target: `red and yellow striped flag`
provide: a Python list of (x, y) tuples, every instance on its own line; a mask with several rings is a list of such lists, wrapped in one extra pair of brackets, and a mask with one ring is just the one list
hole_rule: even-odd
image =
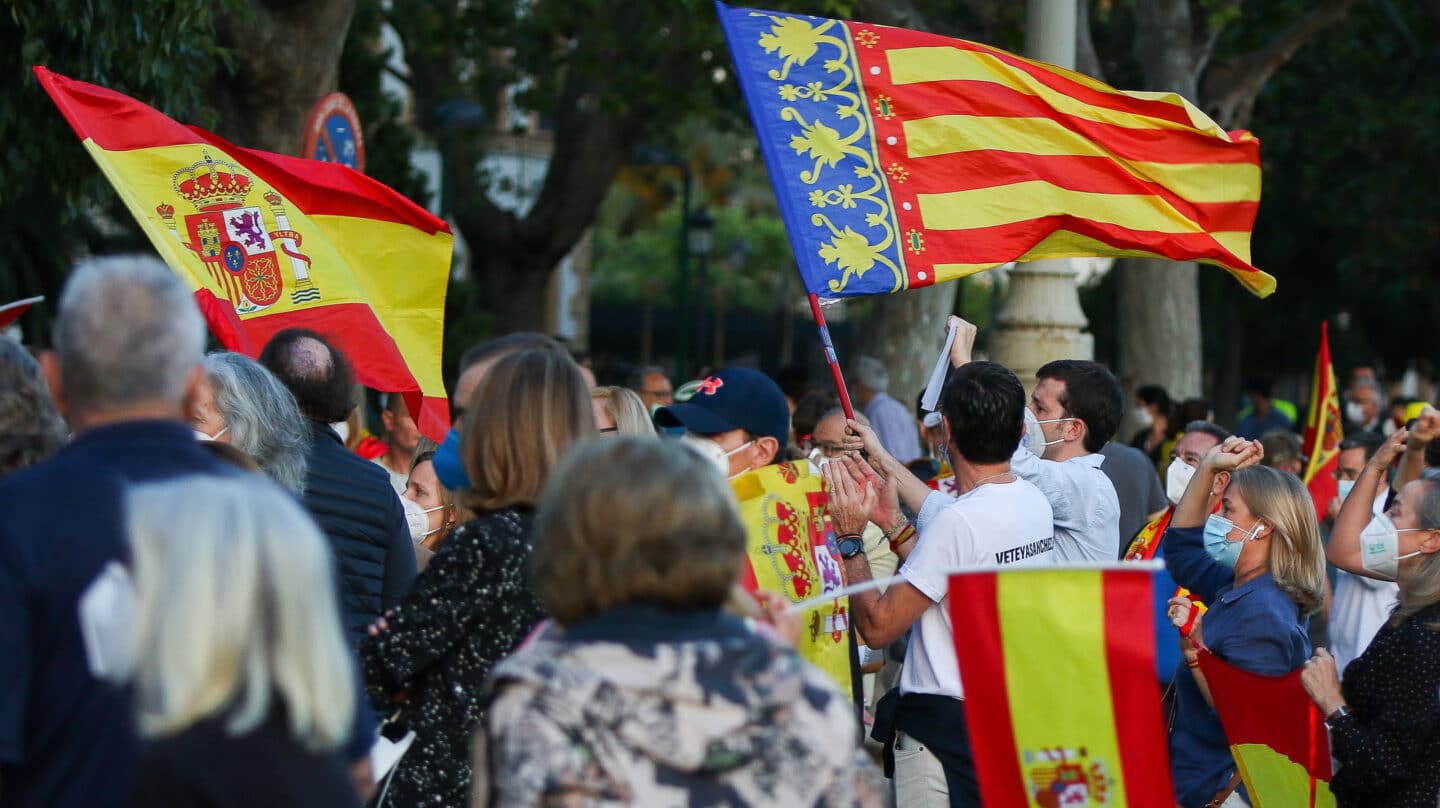
[(1316, 507), (1318, 518), (1324, 520), (1330, 502), (1339, 492), (1334, 473), (1338, 465), (1339, 445), (1343, 438), (1343, 429), (1337, 384), (1328, 343), (1328, 322), (1322, 322), (1322, 331), (1315, 366), (1309, 410), (1304, 436), (1302, 454), (1309, 458), (1302, 479), (1310, 491)]
[(1253, 808), (1334, 808), (1336, 802), (1328, 787), (1332, 773), (1327, 731), (1322, 714), (1301, 685), (1299, 669), (1281, 677), (1260, 676), (1233, 667), (1206, 651), (1199, 655), (1200, 665)]
[(965, 710), (983, 804), (1003, 808), (1052, 808), (1095, 805), (1137, 808), (1174, 808), (1156, 668), (1151, 610), (1135, 606), (1150, 603), (1153, 565), (1133, 564), (1106, 569), (1030, 569), (956, 574), (950, 578), (949, 602), (958, 662), (967, 695)]
[(213, 332), (227, 348), (255, 356), (273, 334), (289, 327), (307, 327), (334, 339), (352, 362), (360, 382), (383, 391), (401, 393), (421, 432), (441, 441), (450, 424), (440, 365), (444, 306), (452, 248), (447, 224), (385, 185), (338, 164), (319, 162), (237, 147), (204, 130), (183, 125), (131, 97), (35, 67), (37, 77), (166, 262), (191, 286)]
[(1084, 75), (972, 42), (890, 27), (726, 6), (716, 3), (807, 291), (829, 297), (884, 293), (951, 280), (1013, 261), (1085, 256), (1139, 256), (1208, 263), (1223, 267), (1260, 297), (1274, 292), (1274, 279), (1251, 265), (1249, 241), (1260, 198), (1259, 142), (1247, 132), (1226, 132), (1197, 108), (1174, 93), (1122, 92)]

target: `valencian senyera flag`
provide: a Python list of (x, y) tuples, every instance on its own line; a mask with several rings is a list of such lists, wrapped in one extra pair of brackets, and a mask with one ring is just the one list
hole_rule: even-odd
[(1327, 731), (1321, 712), (1304, 690), (1299, 669), (1281, 677), (1267, 677), (1249, 673), (1229, 665), (1208, 652), (1200, 652), (1200, 666), (1248, 794), (1250, 805), (1256, 808), (1334, 808), (1336, 802), (1328, 787), (1332, 773)]
[(1343, 437), (1343, 430), (1337, 383), (1328, 343), (1328, 322), (1322, 322), (1320, 342), (1315, 365), (1308, 416), (1304, 433), (1303, 454), (1308, 458), (1303, 479), (1312, 496), (1320, 519), (1325, 518), (1330, 502), (1338, 493), (1337, 481), (1334, 474), (1338, 465), (1339, 445)]
[(1152, 574), (1159, 564), (1129, 564), (1095, 568), (1039, 569), (967, 572), (951, 575), (948, 599), (959, 667), (967, 694), (965, 710), (983, 804), (1008, 808), (1174, 808), (1156, 668), (1151, 611), (1135, 605), (1151, 601)]
[(1260, 198), (1259, 142), (1247, 132), (1226, 132), (1193, 105), (1173, 93), (1121, 92), (1089, 77), (980, 44), (891, 27), (716, 5), (807, 292), (830, 297), (888, 293), (950, 280), (1015, 261), (1082, 256), (1130, 256), (1201, 262), (1223, 267), (1260, 297), (1272, 293), (1276, 281), (1250, 264), (1250, 237)]
[[(845, 587), (843, 572), (831, 524), (827, 514), (828, 498), (822, 478), (809, 472), (807, 464), (786, 462), (751, 471), (732, 481), (747, 534), (747, 562), (742, 573), (742, 583), (747, 590), (765, 589), (781, 593), (793, 604), (809, 601)], [(832, 677), (848, 694), (853, 690), (848, 597), (841, 596), (801, 612), (802, 634), (797, 648), (800, 656)]]
[(129, 96), (35, 67), (36, 76), (166, 262), (195, 290), (196, 298), (214, 333), (227, 348), (255, 356), (275, 332), (290, 327), (306, 327), (335, 340), (353, 363), (359, 382), (383, 391), (401, 393), (422, 434), (442, 440), (450, 424), (440, 365), (444, 306), (452, 248), (447, 224), (385, 185), (342, 166), (242, 148), (198, 128), (185, 126)]

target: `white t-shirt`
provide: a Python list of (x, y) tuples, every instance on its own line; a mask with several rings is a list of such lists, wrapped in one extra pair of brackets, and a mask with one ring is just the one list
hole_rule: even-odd
[[(1328, 628), (1329, 637), (1337, 671), (1342, 674), (1349, 663), (1361, 655), (1390, 616), (1399, 599), (1398, 585), (1338, 570), (1333, 595)], [(1382, 514), (1385, 500), (1384, 491), (1375, 497), (1374, 512)]]
[(948, 574), (958, 569), (1009, 566), (1048, 566), (1055, 563), (1053, 514), (1049, 502), (1036, 486), (1020, 478), (1010, 483), (986, 483), (949, 502), (924, 524), (916, 546), (898, 573), (932, 601), (911, 631), (900, 683), (901, 693), (937, 694), (963, 700), (964, 694), (955, 650), (948, 601)]

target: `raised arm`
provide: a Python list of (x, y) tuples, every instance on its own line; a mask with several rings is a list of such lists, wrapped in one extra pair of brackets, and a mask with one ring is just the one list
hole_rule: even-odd
[(1381, 580), (1389, 580), (1365, 568), (1362, 562), (1360, 535), (1373, 517), (1373, 504), (1379, 482), (1396, 457), (1407, 450), (1408, 431), (1402, 428), (1393, 433), (1369, 460), (1343, 504), (1335, 522), (1326, 551), (1327, 559), (1337, 567), (1358, 575)]
[(1397, 492), (1410, 482), (1418, 479), (1424, 468), (1424, 450), (1430, 441), (1440, 436), (1440, 411), (1427, 404), (1408, 431), (1406, 446), (1398, 472), (1392, 482), (1391, 488)]

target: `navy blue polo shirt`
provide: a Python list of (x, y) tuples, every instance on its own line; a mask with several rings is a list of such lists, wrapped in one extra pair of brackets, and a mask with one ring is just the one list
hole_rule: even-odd
[[(1301, 666), (1311, 653), (1307, 632), (1309, 619), (1301, 615), (1299, 606), (1279, 588), (1273, 576), (1267, 572), (1239, 586), (1233, 586), (1233, 571), (1212, 561), (1203, 549), (1203, 528), (1169, 528), (1164, 538), (1167, 563), (1176, 581), (1210, 604), (1202, 622), (1202, 637), (1207, 648), (1226, 663), (1257, 675), (1281, 676)], [(1203, 806), (1225, 786), (1236, 767), (1217, 714), (1204, 698), (1191, 670), (1181, 663), (1175, 673), (1176, 713), (1170, 740), (1171, 768), (1178, 802), (1184, 806)]]

